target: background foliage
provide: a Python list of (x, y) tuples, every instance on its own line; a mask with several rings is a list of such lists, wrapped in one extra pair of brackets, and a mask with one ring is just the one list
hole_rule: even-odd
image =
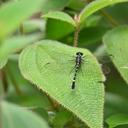
[[(38, 127), (43, 128), (119, 128), (128, 128), (128, 103), (127, 99), (128, 95), (127, 91), (128, 75), (128, 28), (127, 24), (128, 16), (128, 0), (49, 0), (1, 0), (0, 3), (0, 79), (0, 128), (34, 128)], [(78, 51), (84, 52), (85, 57), (85, 61), (83, 65), (82, 72), (78, 74), (78, 77), (76, 89), (72, 92), (70, 85), (70, 80), (73, 74), (70, 77), (70, 72), (74, 65), (74, 64), (71, 60)], [(51, 64), (45, 65), (50, 62)]]

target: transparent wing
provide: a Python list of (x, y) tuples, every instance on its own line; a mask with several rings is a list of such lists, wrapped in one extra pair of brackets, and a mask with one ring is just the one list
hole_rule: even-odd
[[(43, 77), (45, 81), (48, 82), (48, 81), (52, 81), (51, 83), (55, 84), (59, 82), (60, 82), (60, 86), (67, 87), (68, 85), (70, 89), (71, 88), (72, 80), (74, 76), (75, 68), (74, 70), (75, 62), (75, 55), (76, 53), (69, 55), (71, 54), (64, 54), (60, 52), (55, 52), (53, 56), (52, 54), (54, 53), (49, 53), (51, 52), (45, 54), (44, 50), (43, 53), (43, 55), (39, 54), (41, 53), (40, 49), (38, 49), (39, 53), (38, 55), (38, 52), (36, 56), (37, 62), (36, 60), (38, 68), (42, 77), (43, 80)], [(77, 73), (76, 82), (76, 86), (85, 86), (85, 84), (90, 85), (86, 83), (90, 82), (89, 81), (87, 78), (88, 75), (91, 76), (90, 73), (91, 71), (92, 73), (92, 69), (90, 69), (90, 62), (92, 62), (93, 61), (89, 61), (90, 56), (86, 57), (86, 56), (82, 59), (84, 59), (83, 63), (81, 64), (81, 68)], [(59, 81), (63, 81), (62, 83)], [(92, 77), (89, 78), (92, 79)]]
[[(80, 83), (84, 84), (85, 80), (85, 79), (87, 75), (86, 73), (87, 73), (86, 65), (90, 64), (89, 63), (89, 60), (85, 57), (87, 56), (83, 57), (83, 59), (81, 65), (78, 70), (76, 76), (75, 84), (75, 88), (78, 88), (76, 87), (82, 84)], [(72, 80), (71, 84), (72, 86), (73, 79), (75, 72), (75, 67), (74, 67), (70, 75), (71, 80)], [(84, 82), (83, 83), (83, 81), (84, 81)]]
[(46, 80), (46, 82), (50, 80), (50, 81), (54, 81), (51, 83), (56, 84), (57, 82), (64, 81), (61, 83), (66, 83), (61, 85), (62, 86), (67, 87), (69, 85), (70, 87), (71, 83), (70, 73), (73, 68), (75, 64), (74, 58), (72, 56), (66, 55), (61, 55), (61, 57), (59, 53), (55, 55), (54, 56), (50, 55), (50, 56), (43, 54), (43, 56), (40, 55), (40, 54), (36, 56), (37, 60), (37, 65), (39, 70), (42, 77), (42, 79)]

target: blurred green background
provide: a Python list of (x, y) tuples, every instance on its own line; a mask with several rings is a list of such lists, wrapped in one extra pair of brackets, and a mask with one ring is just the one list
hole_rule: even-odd
[[(112, 63), (104, 48), (102, 40), (103, 35), (108, 31), (120, 25), (127, 24), (128, 20), (128, 3), (122, 3), (110, 6), (103, 9), (90, 16), (83, 25), (79, 34), (79, 40), (78, 47), (85, 48), (89, 49), (97, 58), (102, 65), (104, 71), (106, 76), (105, 87), (105, 96), (104, 123), (104, 127), (107, 128), (107, 124), (105, 121), (107, 118), (115, 114), (128, 114), (128, 87)], [(60, 105), (50, 97), (46, 94), (34, 86), (28, 81), (24, 79), (19, 70), (18, 63), (18, 57), (24, 47), (29, 44), (25, 44), (22, 48), (18, 48), (14, 53), (9, 55), (7, 64), (1, 69), (0, 74), (1, 97), (0, 98), (3, 106), (9, 107), (7, 110), (11, 109), (11, 104), (13, 103), (23, 107), (28, 110), (32, 110), (33, 114), (35, 114), (44, 121), (43, 124), (40, 125), (53, 128), (86, 128), (87, 126), (75, 116), (70, 112)], [(37, 41), (42, 39), (46, 39), (57, 40), (66, 44), (73, 46), (73, 42), (74, 28), (69, 24), (59, 20), (53, 19), (44, 19), (40, 16), (52, 10), (60, 10), (68, 14), (73, 17), (75, 14), (79, 14), (79, 12), (91, 1), (87, 0), (57, 0), (53, 1), (47, 0), (48, 4), (42, 5), (40, 10), (38, 10), (26, 19), (22, 21), (20, 25), (12, 32), (8, 34), (4, 38), (1, 38), (1, 42), (5, 42), (2, 40), (8, 40), (13, 36), (17, 37), (22, 35), (29, 36), (33, 34), (37, 36), (29, 42)], [(15, 128), (15, 126), (18, 126), (17, 128), (21, 128), (18, 124), (13, 127), (8, 121), (7, 117), (4, 117), (5, 119), (0, 118), (0, 125), (4, 124), (3, 122), (6, 118), (6, 123), (2, 128)], [(0, 0), (0, 6), (1, 8), (10, 2), (16, 2), (19, 0)], [(128, 118), (127, 123), (116, 127), (117, 128), (128, 128)], [(6, 14), (0, 12), (0, 18)], [(32, 119), (28, 119), (28, 122), (32, 123)], [(31, 127), (24, 124), (24, 128)], [(10, 104), (3, 102), (8, 101)], [(1, 113), (2, 118), (2, 109), (0, 109)], [(13, 12), (17, 15), (15, 11)], [(106, 70), (108, 71), (106, 74)], [(28, 2), (25, 3), (28, 4)]]

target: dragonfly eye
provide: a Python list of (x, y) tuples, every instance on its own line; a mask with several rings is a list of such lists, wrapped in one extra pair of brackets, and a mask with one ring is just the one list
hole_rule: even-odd
[(81, 51), (80, 53), (81, 57), (83, 54)]
[(77, 52), (76, 55), (81, 55), (82, 57), (83, 53), (81, 52)]

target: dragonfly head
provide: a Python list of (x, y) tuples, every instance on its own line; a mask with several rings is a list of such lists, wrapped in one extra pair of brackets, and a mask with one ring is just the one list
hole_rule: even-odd
[(84, 56), (83, 55), (83, 53), (81, 52), (77, 52), (76, 55)]

